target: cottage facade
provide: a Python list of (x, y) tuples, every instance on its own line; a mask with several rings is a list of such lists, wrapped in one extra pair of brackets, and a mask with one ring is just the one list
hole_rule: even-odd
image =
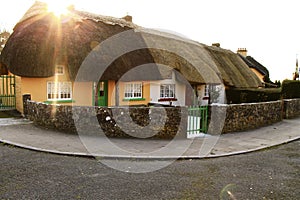
[[(26, 13), (14, 29), (0, 57), (0, 71), (16, 75), (20, 89), (17, 92), (17, 107), (22, 113), (22, 96), (29, 93), (33, 101), (55, 104), (64, 104), (90, 106), (111, 106), (160, 104), (180, 106), (196, 104), (200, 105), (215, 102), (224, 104), (225, 88), (257, 88), (261, 86), (261, 82), (242, 59), (237, 54), (219, 47), (209, 46), (171, 34), (141, 27), (134, 24), (129, 20), (97, 15), (70, 9), (68, 16), (57, 17), (47, 11), (47, 4), (37, 1)], [(217, 93), (213, 99), (208, 95), (212, 92)]]

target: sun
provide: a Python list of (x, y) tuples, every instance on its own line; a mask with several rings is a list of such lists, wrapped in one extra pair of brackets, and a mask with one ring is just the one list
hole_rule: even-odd
[(59, 17), (63, 15), (67, 15), (69, 13), (69, 9), (68, 8), (73, 4), (69, 1), (65, 0), (61, 1), (57, 0), (43, 0), (47, 5), (47, 10), (52, 13), (56, 16)]

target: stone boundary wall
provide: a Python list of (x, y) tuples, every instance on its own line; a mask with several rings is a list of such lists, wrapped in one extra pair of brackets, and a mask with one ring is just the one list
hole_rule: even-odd
[(285, 99), (284, 102), (284, 109), (283, 114), (284, 112), (284, 117), (285, 119), (289, 119), (294, 118), (300, 116), (300, 100), (299, 98), (297, 99)]
[[(87, 135), (104, 135), (112, 137), (158, 138), (167, 139), (171, 139), (177, 136), (181, 138), (186, 138), (187, 130), (187, 107), (93, 107), (88, 107), (57, 105), (49, 105), (32, 101), (27, 101), (24, 108), (27, 112), (26, 117), (31, 120), (37, 125), (43, 127), (71, 133), (77, 133)], [(288, 119), (300, 116), (300, 99), (286, 99), (278, 101), (257, 103), (233, 104), (218, 104), (209, 106), (209, 134), (216, 134), (243, 131), (254, 129), (269, 125), (280, 121), (284, 118)]]
[(212, 134), (236, 132), (254, 129), (272, 124), (278, 122), (282, 120), (282, 114), (283, 106), (282, 101), (276, 101), (272, 102), (253, 103), (237, 104), (230, 104), (210, 105), (210, 113), (214, 112), (214, 116), (213, 120), (211, 115), (209, 121), (210, 121), (209, 130), (208, 132)]
[(147, 138), (154, 138), (171, 139), (175, 137), (186, 138), (187, 122), (187, 107), (102, 107), (87, 107), (58, 105), (50, 105), (42, 103), (38, 103), (33, 101), (27, 101), (25, 105), (27, 111), (26, 116), (29, 119), (36, 125), (50, 129), (71, 133), (76, 133), (86, 135), (105, 135), (109, 137), (124, 137)]

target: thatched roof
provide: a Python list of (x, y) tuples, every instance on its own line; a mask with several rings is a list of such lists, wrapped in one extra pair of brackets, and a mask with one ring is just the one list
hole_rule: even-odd
[[(11, 72), (19, 76), (34, 77), (49, 77), (54, 75), (54, 67), (56, 63), (68, 65), (71, 80), (96, 80), (103, 79), (118, 80), (126, 73), (135, 67), (149, 63), (156, 63), (172, 67), (182, 74), (189, 82), (198, 83), (220, 83), (224, 81), (226, 85), (234, 87), (260, 87), (260, 81), (241, 59), (238, 55), (230, 51), (219, 48), (210, 47), (175, 35), (141, 27), (123, 19), (109, 17), (73, 10), (59, 21), (52, 13), (48, 13), (44, 3), (36, 2), (28, 11), (16, 26), (1, 55), (0, 61), (6, 65)], [(131, 80), (138, 80), (142, 75), (145, 79), (152, 80), (162, 79), (162, 73), (160, 68), (152, 66), (148, 68), (144, 67), (140, 70), (134, 70)], [(131, 76), (127, 76), (125, 80), (129, 80)]]
[(228, 50), (220, 49), (222, 48), (212, 46), (210, 47), (207, 46), (206, 49), (207, 49), (217, 65), (219, 70), (222, 75), (223, 80), (225, 85), (232, 86), (239, 88), (244, 88), (242, 87), (250, 88), (254, 86), (255, 85), (261, 85), (261, 82), (256, 75), (254, 75), (247, 65), (239, 56), (239, 55), (232, 52)]
[(0, 63), (0, 75), (8, 75), (8, 70), (6, 66), (2, 63)]

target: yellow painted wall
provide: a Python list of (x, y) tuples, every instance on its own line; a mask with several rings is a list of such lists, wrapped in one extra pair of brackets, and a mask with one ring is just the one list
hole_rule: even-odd
[[(50, 81), (55, 81), (56, 77), (42, 78), (26, 78), (22, 77), (22, 78), (18, 77), (20, 78), (16, 79), (17, 83), (16, 93), (17, 97), (17, 110), (23, 113), (23, 102), (22, 98), (24, 94), (30, 94), (33, 101), (39, 102), (43, 102), (47, 101), (47, 82)], [(73, 83), (72, 99), (75, 102), (71, 103), (60, 103), (58, 104), (70, 105), (91, 106), (93, 102), (93, 97), (92, 93), (93, 83), (91, 82), (81, 82), (77, 83)], [(56, 80), (61, 81), (70, 81), (64, 78), (59, 78)]]
[(94, 105), (93, 98), (93, 82), (77, 82), (73, 83), (73, 98), (71, 98), (75, 101), (73, 104), (73, 105), (84, 106), (90, 106)]
[(23, 100), (22, 96), (21, 83), (21, 77), (17, 76), (15, 76), (15, 83), (16, 99), (16, 108), (19, 112), (23, 113)]
[[(65, 70), (65, 75), (57, 75), (52, 77), (44, 78), (37, 78), (17, 77), (17, 86), (16, 90), (17, 94), (17, 109), (23, 114), (23, 94), (30, 94), (33, 101), (39, 102), (43, 102), (47, 101), (47, 82), (51, 81), (66, 82), (71, 82), (68, 74)], [(61, 104), (67, 105), (90, 106), (94, 106), (94, 97), (95, 93), (93, 93), (94, 87), (94, 82), (79, 82), (75, 83), (73, 82), (72, 100), (75, 102), (71, 103), (58, 103)], [(120, 81), (119, 86), (119, 105), (147, 105), (150, 101), (150, 82), (145, 81), (143, 84), (143, 98), (146, 100), (138, 101), (124, 101), (124, 89), (125, 83)], [(116, 100), (116, 85), (115, 81), (108, 81), (108, 106), (116, 106), (115, 98)]]
[[(47, 82), (52, 81), (66, 82), (70, 82), (68, 71), (65, 68), (64, 73), (65, 74), (60, 75), (56, 75), (51, 77), (45, 78), (37, 78), (19, 77), (16, 79), (18, 84), (17, 88), (20, 87), (17, 91), (17, 110), (23, 113), (23, 95), (26, 94), (30, 94), (33, 101), (40, 102), (44, 102), (48, 100), (47, 97)], [(70, 103), (65, 103), (68, 104), (72, 104)]]
[(47, 101), (47, 82), (51, 81), (66, 82), (70, 82), (68, 71), (65, 66), (64, 70), (64, 74), (60, 75), (56, 75), (51, 77), (45, 78), (32, 78), (22, 77), (21, 80), (21, 91), (22, 95), (26, 94), (30, 94), (32, 100), (38, 102), (42, 102)]
[[(26, 78), (22, 77), (21, 81), (21, 85), (22, 89), (21, 90), (22, 95), (27, 94), (31, 94), (31, 99), (37, 102), (43, 102), (47, 101), (47, 82), (50, 81), (54, 81), (56, 80), (60, 82), (67, 81), (65, 82), (71, 81), (62, 77), (60, 78), (53, 77), (45, 78)], [(62, 104), (69, 105), (73, 104), (74, 105), (78, 105), (91, 106), (92, 104), (93, 98), (92, 91), (93, 87), (93, 83), (91, 82), (79, 82), (77, 83), (73, 83), (72, 100), (76, 101), (73, 103), (59, 103)]]
[(108, 81), (108, 106), (114, 106), (116, 105), (115, 98), (115, 92), (116, 94), (115, 89), (115, 85), (116, 87), (115, 81)]
[(138, 101), (124, 101), (125, 97), (124, 95), (125, 85), (128, 82), (119, 82), (119, 105), (123, 106), (127, 105), (147, 105), (150, 101), (150, 82), (146, 81), (143, 81), (143, 98), (146, 100)]
[(26, 78), (22, 77), (21, 79), (22, 95), (26, 94), (30, 94), (31, 95), (31, 99), (38, 102), (43, 102), (47, 100), (47, 81), (53, 81), (53, 79), (51, 78)]
[(264, 80), (264, 75), (263, 75), (255, 69), (254, 68), (250, 68), (256, 75), (261, 81), (262, 82), (264, 82), (263, 78)]

